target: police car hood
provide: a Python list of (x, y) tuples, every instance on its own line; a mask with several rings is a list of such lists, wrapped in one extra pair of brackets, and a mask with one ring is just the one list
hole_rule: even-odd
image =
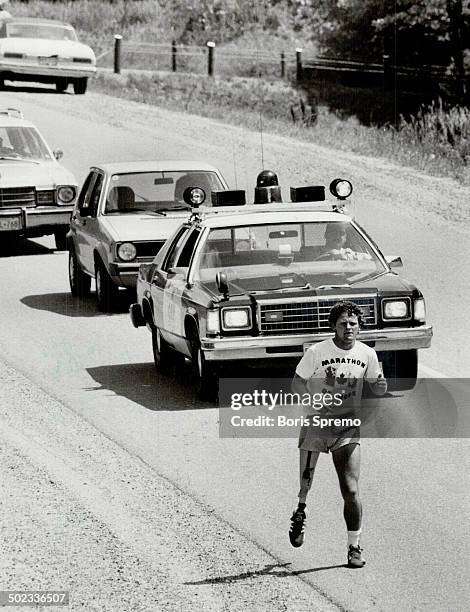
[[(358, 294), (365, 295), (387, 294), (392, 295), (408, 294), (415, 290), (415, 286), (393, 273), (389, 272), (374, 278), (355, 283), (350, 286), (332, 284), (316, 286), (308, 283), (307, 279), (299, 275), (278, 275), (266, 278), (252, 278), (231, 280), (229, 273), (228, 277), (229, 293), (233, 295), (254, 294), (255, 299), (292, 299), (322, 296), (327, 297), (331, 295), (341, 295), (342, 299), (347, 299)], [(217, 297), (219, 293), (215, 279), (202, 284)]]
[(101, 222), (107, 229), (115, 241), (156, 240), (165, 240), (172, 235), (179, 226), (187, 219), (189, 215), (188, 211), (183, 211), (166, 215), (168, 216), (145, 214), (128, 213), (119, 215), (107, 215), (101, 218)]
[(33, 186), (37, 189), (47, 189), (54, 188), (59, 185), (73, 185), (77, 186), (77, 182), (72, 173), (62, 166), (54, 161), (38, 162), (30, 160), (4, 160), (0, 159), (0, 184), (2, 188), (11, 187), (18, 187)]
[(0, 48), (3, 53), (7, 52), (12, 53), (21, 53), (30, 56), (50, 57), (56, 55), (62, 58), (71, 58), (73, 57), (89, 59), (95, 62), (95, 56), (93, 51), (89, 46), (77, 41), (23, 38), (13, 38), (8, 38), (0, 39)]

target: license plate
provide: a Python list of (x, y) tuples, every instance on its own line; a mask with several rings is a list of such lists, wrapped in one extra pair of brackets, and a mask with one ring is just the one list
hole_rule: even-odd
[(40, 57), (38, 58), (39, 64), (47, 66), (56, 66), (58, 62), (58, 58), (56, 57)]
[(20, 230), (22, 226), (21, 222), (21, 218), (19, 217), (1, 218), (0, 216), (0, 231), (16, 230)]

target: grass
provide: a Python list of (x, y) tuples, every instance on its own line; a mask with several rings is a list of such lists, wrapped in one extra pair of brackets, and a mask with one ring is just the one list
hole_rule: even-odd
[[(242, 14), (231, 16), (231, 23), (214, 31), (214, 23), (207, 29), (189, 32), (200, 48), (197, 54), (184, 55), (180, 46), (177, 73), (168, 72), (170, 66), (169, 47), (173, 35), (184, 43), (186, 34), (169, 20), (172, 15), (163, 7), (171, 5), (168, 0), (114, 0), (111, 4), (105, 0), (73, 0), (62, 2), (31, 0), (27, 3), (11, 0), (11, 14), (59, 18), (71, 22), (75, 27), (81, 40), (91, 45), (98, 57), (112, 50), (115, 33), (123, 35), (123, 68), (141, 68), (151, 66), (153, 72), (131, 71), (119, 76), (103, 70), (91, 84), (91, 88), (113, 95), (178, 110), (215, 118), (258, 129), (261, 116), (265, 129), (299, 139), (365, 155), (383, 157), (434, 175), (453, 177), (464, 184), (470, 184), (470, 110), (462, 107), (446, 108), (440, 101), (421, 111), (408, 120), (400, 119), (382, 127), (363, 125), (354, 114), (346, 115), (345, 108), (351, 97), (372, 117), (381, 117), (382, 109), (374, 93), (363, 90), (344, 91), (339, 87), (330, 97), (340, 110), (330, 110), (324, 105), (317, 105), (313, 94), (292, 87), (287, 80), (280, 80), (280, 51), (286, 52), (287, 76), (292, 76), (295, 46), (303, 47), (305, 55), (312, 55), (315, 46), (308, 40), (308, 33), (296, 32), (289, 28), (286, 10), (280, 2), (269, 14), (269, 22), (262, 24), (259, 17), (254, 24), (243, 23)], [(126, 45), (133, 41), (163, 44), (160, 55), (126, 52)], [(207, 59), (204, 41), (210, 38), (217, 42), (215, 67), (217, 78), (206, 77)], [(112, 66), (112, 54), (108, 53), (99, 62), (100, 66)], [(241, 60), (234, 55), (248, 50), (254, 57)], [(234, 6), (243, 7), (248, 0), (230, 0)], [(272, 54), (273, 62), (264, 62), (260, 55)], [(315, 112), (316, 121), (311, 123), (311, 106)], [(303, 113), (301, 100), (306, 101), (307, 107)], [(196, 49), (185, 49), (191, 53)]]

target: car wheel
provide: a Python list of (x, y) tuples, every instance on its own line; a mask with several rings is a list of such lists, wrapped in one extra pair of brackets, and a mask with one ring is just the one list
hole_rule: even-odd
[(84, 297), (89, 295), (91, 286), (91, 278), (83, 272), (73, 250), (69, 251), (69, 282), (72, 295), (76, 297)]
[(152, 329), (152, 345), (155, 367), (160, 373), (167, 374), (170, 372), (171, 368), (173, 353), (166, 341), (162, 338), (160, 330), (154, 326)]
[(98, 309), (102, 312), (108, 312), (112, 311), (116, 303), (118, 295), (118, 290), (109, 275), (104, 265), (100, 262), (98, 262), (95, 271), (96, 295)]
[(88, 80), (85, 76), (85, 78), (79, 78), (75, 79), (73, 83), (74, 93), (77, 95), (82, 95), (86, 93)]
[(67, 90), (68, 84), (68, 80), (65, 78), (61, 78), (56, 81), (56, 90), (61, 93), (65, 92)]
[(55, 242), (57, 251), (58, 250), (67, 250), (67, 242), (66, 235), (68, 231), (68, 227), (62, 227), (54, 232)]
[(218, 373), (216, 367), (205, 359), (197, 332), (194, 332), (191, 338), (191, 349), (192, 367), (195, 390), (198, 397), (201, 400), (216, 401), (218, 393)]

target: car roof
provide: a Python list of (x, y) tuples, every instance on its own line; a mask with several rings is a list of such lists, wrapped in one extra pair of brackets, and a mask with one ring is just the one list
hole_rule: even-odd
[(9, 20), (8, 19), (8, 23), (24, 23), (42, 25), (52, 25), (68, 27), (72, 28), (73, 27), (70, 23), (59, 20), (45, 18), (27, 17), (16, 16)]
[(7, 114), (7, 110), (16, 110), (14, 109), (4, 109), (0, 107), (0, 127), (36, 127), (32, 122), (25, 119), (21, 116), (16, 114)]
[(347, 214), (332, 210), (332, 205), (317, 202), (307, 203), (287, 203), (282, 204), (270, 205), (263, 204), (249, 205), (242, 207), (224, 208), (224, 210), (213, 208), (198, 209), (194, 211), (196, 215), (201, 211), (201, 221), (204, 226), (209, 228), (228, 227), (237, 227), (249, 225), (281, 224), (315, 222), (344, 222), (348, 223), (352, 221), (352, 217)]
[(146, 160), (144, 161), (130, 161), (107, 163), (92, 166), (93, 169), (100, 169), (109, 174), (131, 173), (135, 172), (168, 171), (206, 171), (219, 173), (218, 169), (210, 164), (193, 160), (189, 161), (163, 160)]

